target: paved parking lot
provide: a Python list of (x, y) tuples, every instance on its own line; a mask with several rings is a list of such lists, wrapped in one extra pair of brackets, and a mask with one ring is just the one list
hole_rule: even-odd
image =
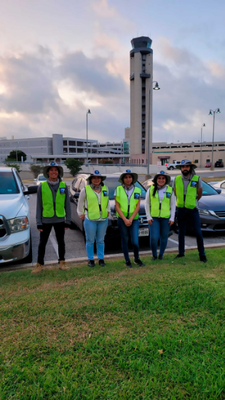
[[(65, 242), (66, 240), (66, 259), (86, 257), (85, 243), (83, 235), (78, 229), (70, 229), (66, 231)], [(30, 196), (29, 205), (30, 203), (31, 223), (32, 240), (33, 254), (33, 262), (35, 263), (37, 259), (37, 251), (39, 240), (39, 232), (36, 227), (35, 213), (36, 211), (36, 194)], [(57, 260), (57, 244), (55, 236), (54, 231), (52, 230), (46, 250), (45, 261), (52, 261)], [(225, 243), (225, 233), (221, 234), (210, 234), (204, 235), (205, 244), (218, 244), (218, 242)], [(177, 248), (178, 244), (178, 238), (177, 234), (173, 233), (173, 235), (169, 238), (168, 243), (168, 248)], [(196, 246), (196, 242), (195, 237), (187, 236), (186, 239), (186, 248)], [(121, 253), (121, 248), (119, 244), (118, 247), (108, 247), (106, 250), (106, 254)], [(143, 241), (141, 238), (140, 245), (140, 250), (149, 250), (148, 242), (144, 239)]]

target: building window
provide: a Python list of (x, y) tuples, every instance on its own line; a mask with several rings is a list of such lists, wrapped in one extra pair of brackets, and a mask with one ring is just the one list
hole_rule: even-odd
[(63, 140), (63, 145), (66, 146), (67, 146), (67, 140)]
[(63, 153), (67, 153), (67, 151), (68, 153), (67, 148), (63, 148)]
[(75, 141), (69, 141), (69, 145), (71, 146), (75, 146), (75, 144), (76, 146)]
[(198, 159), (197, 158), (194, 162), (194, 163), (198, 163)]
[(75, 150), (77, 149), (73, 148), (69, 148), (69, 153), (75, 153)]

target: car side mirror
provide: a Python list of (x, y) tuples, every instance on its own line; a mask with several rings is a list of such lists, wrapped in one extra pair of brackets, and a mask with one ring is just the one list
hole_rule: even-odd
[(23, 191), (24, 195), (27, 195), (37, 193), (38, 186), (29, 186), (26, 191)]
[(216, 192), (219, 194), (221, 194), (221, 192), (222, 190), (218, 188), (217, 190), (216, 188)]

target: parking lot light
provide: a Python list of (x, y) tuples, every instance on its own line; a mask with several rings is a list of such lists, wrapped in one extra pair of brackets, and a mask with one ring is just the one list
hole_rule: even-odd
[(217, 113), (221, 113), (220, 108), (218, 108), (215, 110), (210, 109), (209, 111), (209, 115), (213, 115), (213, 126), (212, 141), (212, 157), (211, 170), (215, 169), (214, 168), (213, 156), (214, 150), (214, 139), (215, 123), (215, 114)]

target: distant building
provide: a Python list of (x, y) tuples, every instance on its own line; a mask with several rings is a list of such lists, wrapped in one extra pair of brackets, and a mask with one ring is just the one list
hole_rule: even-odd
[(33, 162), (55, 160), (59, 162), (66, 160), (68, 158), (75, 158), (84, 161), (87, 159), (87, 151), (88, 153), (88, 158), (89, 162), (97, 163), (101, 160), (111, 161), (114, 163), (129, 163), (129, 145), (127, 153), (127, 146), (124, 154), (124, 142), (115, 142), (100, 143), (96, 140), (86, 140), (77, 138), (65, 137), (61, 134), (53, 134), (52, 137), (30, 138), (12, 139), (0, 138), (0, 162), (4, 162), (7, 157), (12, 150), (22, 150), (27, 156), (27, 162)]
[[(186, 142), (182, 143), (175, 143), (157, 142), (159, 143), (153, 143), (152, 164), (157, 164), (160, 160), (162, 165), (163, 165), (184, 159), (188, 159), (190, 160), (199, 167), (205, 167), (206, 164), (212, 162), (212, 142), (203, 142), (202, 145), (198, 142), (194, 142), (190, 143)], [(214, 142), (214, 162), (219, 161), (223, 161), (225, 166), (225, 141)]]

